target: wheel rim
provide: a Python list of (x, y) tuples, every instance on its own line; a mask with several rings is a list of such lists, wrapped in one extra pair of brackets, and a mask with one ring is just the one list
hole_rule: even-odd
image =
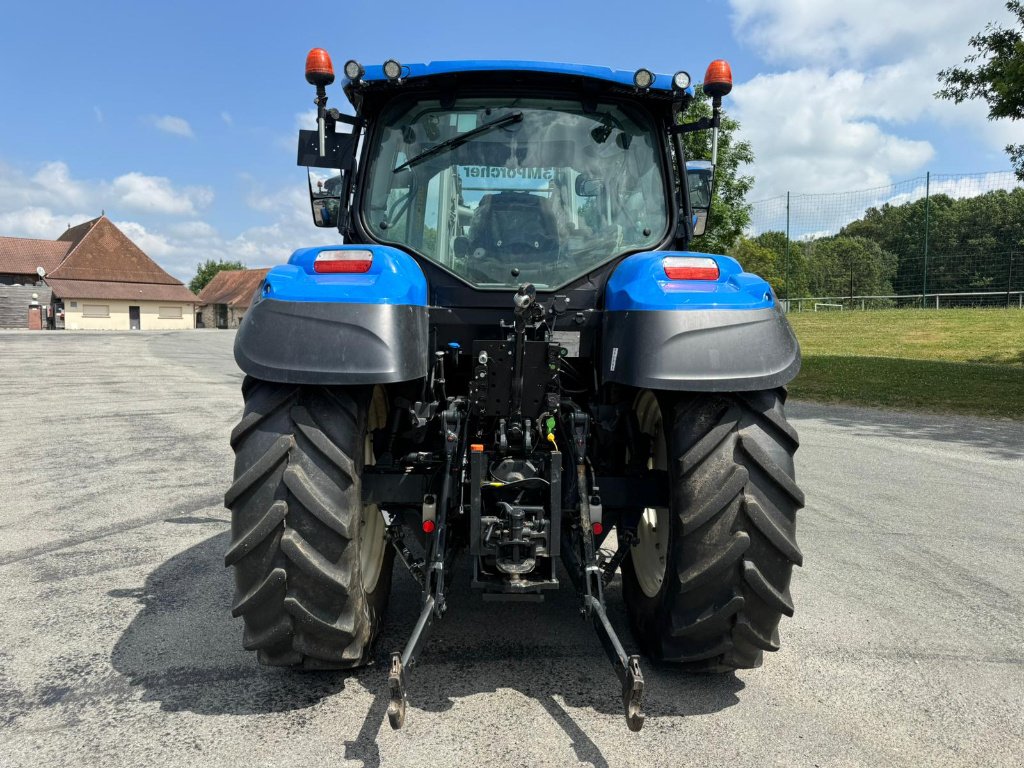
[[(381, 573), (387, 544), (386, 535), (386, 528), (383, 517), (377, 504), (363, 505), (360, 521), (359, 559), (361, 584), (365, 593), (373, 593)], [(371, 435), (369, 433), (372, 426), (368, 426), (364, 444), (364, 466), (372, 466), (375, 462)]]
[[(637, 527), (637, 539), (631, 551), (632, 566), (640, 588), (647, 597), (654, 598), (659, 593), (665, 578), (670, 537), (670, 510), (664, 507), (644, 509)], [(667, 470), (667, 449), (663, 431), (662, 416), (656, 397), (646, 391), (638, 400), (636, 408), (640, 430), (652, 438), (652, 454), (648, 460), (648, 469)]]

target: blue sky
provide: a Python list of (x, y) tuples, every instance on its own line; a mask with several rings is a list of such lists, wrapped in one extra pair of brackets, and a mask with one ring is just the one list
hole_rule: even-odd
[[(302, 77), (305, 52), (314, 45), (328, 48), (338, 68), (350, 56), (364, 62), (483, 58), (547, 59), (672, 72), (683, 67), (699, 78), (711, 58), (730, 60), (738, 86), (725, 106), (739, 118), (756, 154), (754, 199), (793, 192), (827, 192), (868, 187), (923, 174), (1008, 170), (1002, 146), (1024, 133), (1019, 126), (988, 123), (982, 103), (956, 106), (932, 99), (937, 69), (962, 62), (968, 37), (993, 19), (1007, 19), (1001, 0), (950, 0), (925, 7), (906, 0), (848, 0), (842, 4), (808, 0), (751, 0), (625, 3), (593, 2), (424, 2), (286, 4), (263, 2), (87, 3), (57, 1), (8, 5), (0, 45), (0, 234), (54, 238), (67, 226), (105, 212), (168, 270), (187, 279), (202, 258), (239, 258), (253, 267), (285, 260), (294, 247), (333, 240), (331, 234), (312, 227), (304, 201), (304, 171), (294, 166), (296, 129), (308, 119), (313, 93)], [(336, 86), (329, 93), (338, 107), (345, 97)]]

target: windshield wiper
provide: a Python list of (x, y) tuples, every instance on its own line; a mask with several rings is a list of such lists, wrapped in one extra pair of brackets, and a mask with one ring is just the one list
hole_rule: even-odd
[(444, 141), (422, 152), (394, 169), (393, 173), (415, 166), (436, 155), (462, 145), (473, 138), (498, 127), (521, 121), (523, 117), (523, 112), (515, 112), (482, 124), (473, 129)]

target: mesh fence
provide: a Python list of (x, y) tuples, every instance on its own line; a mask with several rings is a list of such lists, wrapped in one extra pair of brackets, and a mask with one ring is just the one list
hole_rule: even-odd
[(830, 310), (891, 307), (1024, 306), (1024, 189), (1011, 172), (951, 175), (928, 175), (873, 189), (827, 194), (788, 194), (752, 203), (748, 239), (740, 242), (736, 255), (749, 270), (748, 261), (761, 268), (791, 310)]

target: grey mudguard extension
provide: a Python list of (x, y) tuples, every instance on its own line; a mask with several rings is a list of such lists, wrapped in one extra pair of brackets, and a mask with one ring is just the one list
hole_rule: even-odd
[(390, 383), (420, 378), (426, 375), (428, 342), (427, 307), (404, 305), (279, 301), (264, 299), (254, 303), (246, 314), (236, 337), (234, 352), (236, 363), (246, 373), (257, 378), (284, 383), (332, 385)]
[(747, 310), (668, 310), (654, 311), (630, 310), (606, 312), (604, 318), (602, 372), (604, 381), (657, 390), (683, 390), (720, 392), (768, 389), (786, 384), (796, 376), (800, 367), (800, 350), (796, 339), (778, 305), (770, 308)]

